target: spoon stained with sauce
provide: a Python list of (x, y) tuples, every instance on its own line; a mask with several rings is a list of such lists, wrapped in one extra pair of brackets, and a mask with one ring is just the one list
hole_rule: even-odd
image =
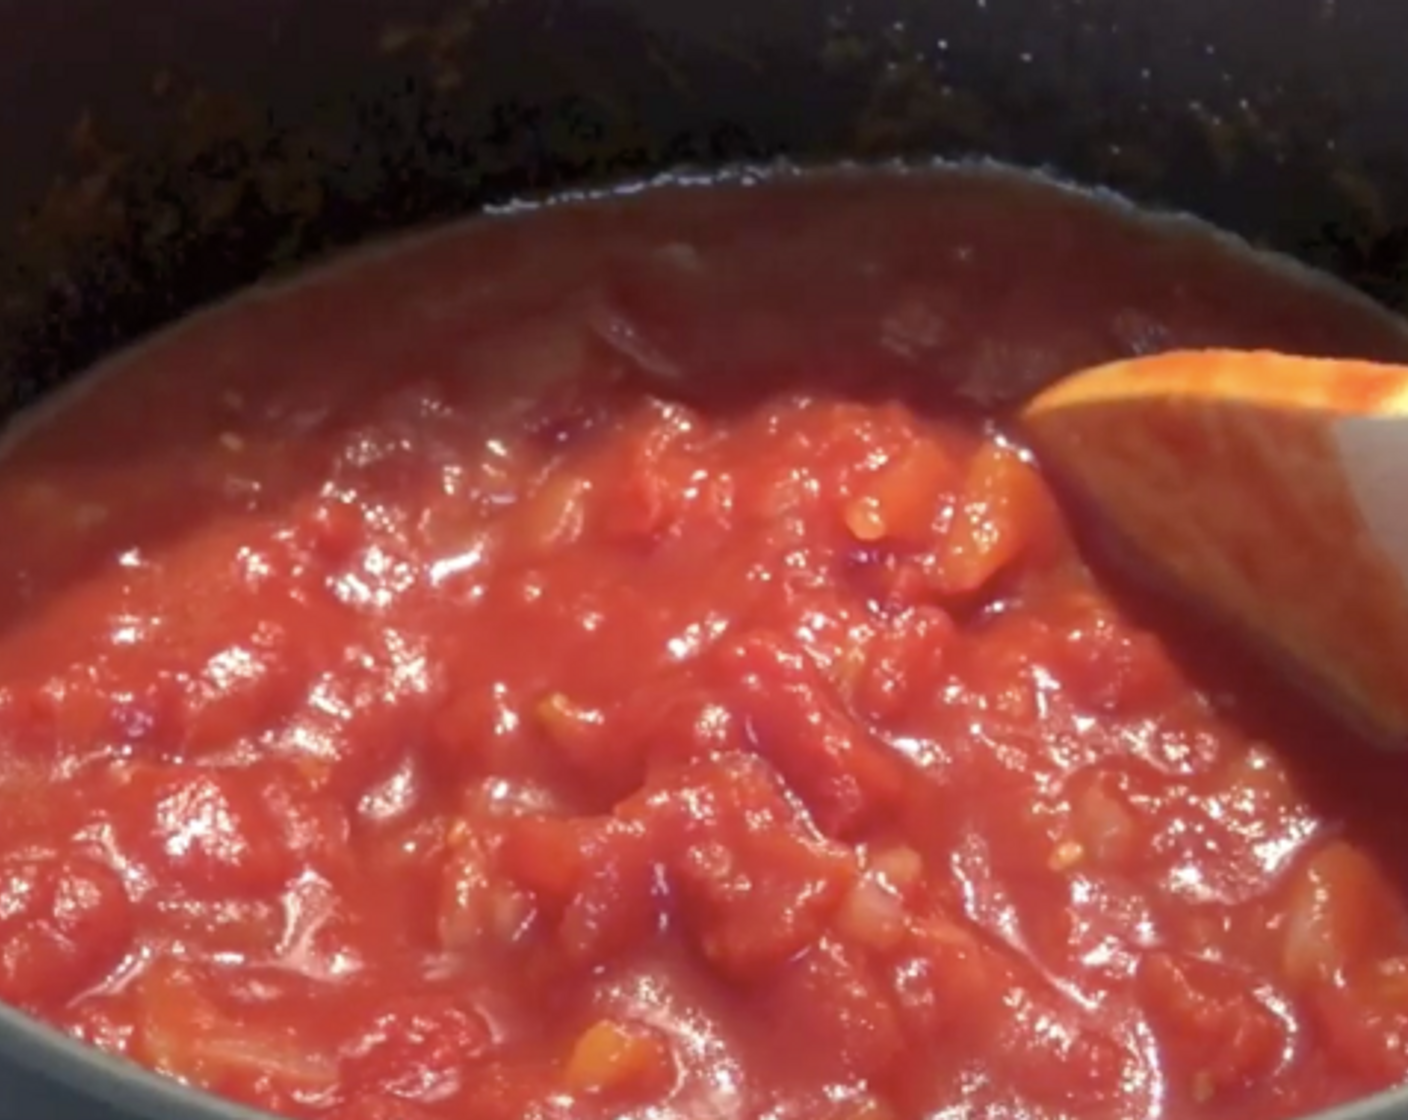
[(1257, 352), (1175, 351), (1084, 370), (1059, 381), (1029, 402), (1019, 418), (1026, 437), (1054, 478), (1154, 576), (1241, 631), (1314, 687), (1385, 746), (1408, 747), (1408, 367)]

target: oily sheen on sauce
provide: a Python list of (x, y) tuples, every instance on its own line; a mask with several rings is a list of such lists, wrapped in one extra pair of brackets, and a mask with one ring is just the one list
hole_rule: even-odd
[(101, 1049), (278, 1114), (339, 1120), (549, 1119), (801, 1120), (1283, 1118), (1408, 1079), (1408, 764), (1369, 752), (1180, 613), (1146, 601), (1088, 557), (1034, 462), (1004, 432), (1004, 412), (1054, 375), (1122, 355), (1203, 344), (1408, 360), (1408, 335), (1367, 305), (1202, 229), (1003, 171), (839, 172), (669, 186), (504, 215), (390, 245), (202, 315), (122, 357), (16, 431), (0, 477), (0, 997)]

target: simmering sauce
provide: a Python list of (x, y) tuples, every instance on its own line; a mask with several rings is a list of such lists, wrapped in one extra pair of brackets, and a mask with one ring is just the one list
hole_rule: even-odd
[(1143, 601), (1086, 556), (1039, 468), (1003, 424), (1013, 405), (1056, 375), (1124, 355), (1204, 344), (1408, 360), (1408, 333), (1383, 314), (1206, 230), (1004, 171), (951, 170), (793, 175), (646, 190), (495, 216), (386, 246), (206, 313), (113, 362), (15, 432), (0, 467), (0, 998), (91, 1044), (200, 1087), (289, 1116), (348, 1120), (986, 1120), (1283, 1119), (1408, 1080), (1408, 763), (1370, 752), (1176, 611)]

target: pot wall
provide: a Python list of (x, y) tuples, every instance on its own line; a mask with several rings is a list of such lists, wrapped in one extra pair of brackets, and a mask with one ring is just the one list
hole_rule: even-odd
[(12, 408), (49, 380), (127, 338), (247, 279), (373, 232), (434, 218), (514, 193), (698, 162), (745, 158), (985, 154), (1055, 169), (1202, 215), (1335, 270), (1392, 304), (1408, 300), (1408, 156), (1398, 123), (1408, 118), (1408, 76), (1397, 55), (1408, 34), (1408, 11), (1394, 0), (1186, 0), (1171, 6), (1132, 0), (725, 0), (470, 0), (461, 4), (372, 0), (350, 7), (325, 0), (144, 0), (139, 5), (77, 0), (41, 6), (2, 0), (0, 52), (0, 401)]

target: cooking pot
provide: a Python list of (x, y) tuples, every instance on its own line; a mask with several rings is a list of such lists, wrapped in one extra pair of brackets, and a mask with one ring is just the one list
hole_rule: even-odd
[[(329, 0), (63, 0), (43, 5), (4, 1), (0, 7), (0, 409), (6, 417), (100, 354), (237, 286), (376, 233), (434, 220), (527, 193), (730, 161), (987, 156), (1047, 169), (1157, 205), (1184, 209), (1331, 271), (1399, 310), (1408, 302), (1408, 76), (1401, 62), (1408, 12), (1400, 0), (933, 0), (551, 0), (365, 0), (353, 6)], [(256, 1115), (80, 1048), (17, 1014), (0, 1009), (0, 1120), (248, 1120)], [(1342, 1109), (1336, 1120), (1408, 1119), (1408, 1091)]]

